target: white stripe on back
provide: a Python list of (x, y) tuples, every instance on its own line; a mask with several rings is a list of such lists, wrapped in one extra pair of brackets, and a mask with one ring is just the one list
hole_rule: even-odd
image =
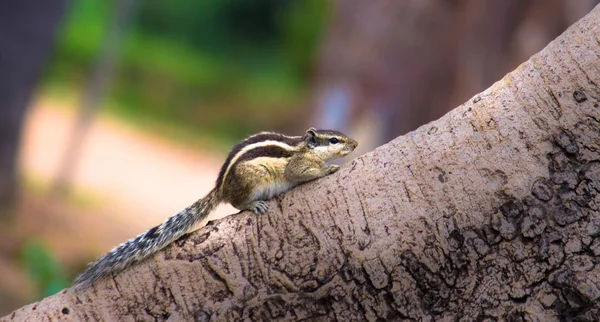
[(271, 140), (267, 140), (265, 141), (257, 142), (246, 146), (241, 149), (231, 160), (228, 165), (223, 175), (222, 182), (222, 186), (226, 182), (226, 178), (233, 164), (243, 155), (247, 152), (253, 149), (268, 146), (277, 146), (289, 151), (294, 151), (299, 149), (299, 147), (295, 147), (279, 141)]

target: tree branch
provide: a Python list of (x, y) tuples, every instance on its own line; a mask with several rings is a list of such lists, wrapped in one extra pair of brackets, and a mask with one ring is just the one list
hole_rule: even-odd
[(507, 319), (533, 317), (545, 320), (573, 317), (591, 321), (600, 316), (600, 210), (600, 58), (600, 6), (595, 9), (540, 52), (496, 84), (446, 115), (351, 162), (336, 174), (300, 187), (271, 203), (271, 211), (262, 217), (244, 213), (221, 220), (183, 239), (151, 258), (78, 295), (70, 289), (15, 311), (7, 320), (46, 320), (66, 317), (84, 320), (163, 319), (231, 320), (236, 319), (298, 319), (311, 318), (349, 320), (405, 318), (416, 319)]

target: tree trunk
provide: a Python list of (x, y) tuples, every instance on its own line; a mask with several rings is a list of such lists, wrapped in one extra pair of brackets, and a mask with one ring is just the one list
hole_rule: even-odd
[(71, 289), (15, 311), (5, 320), (45, 320), (61, 318), (100, 320), (134, 320), (195, 319), (199, 321), (247, 319), (262, 320), (280, 319), (351, 320), (402, 319), (446, 320), (596, 320), (600, 313), (600, 190), (600, 6), (544, 49), (496, 84), (445, 116), (352, 161), (336, 174), (302, 186), (271, 203), (271, 212), (261, 217), (247, 212), (221, 220), (175, 243), (152, 258), (96, 285), (93, 289), (76, 294)]
[(17, 155), (22, 124), (27, 106), (36, 84), (42, 68), (51, 50), (55, 32), (65, 7), (66, 1), (62, 0), (32, 1), (0, 1), (0, 57), (0, 123), (0, 218), (9, 216), (13, 205), (17, 189)]
[(352, 128), (361, 143), (359, 150), (368, 151), (377, 146), (439, 117), (474, 94), (480, 92), (542, 48), (574, 22), (592, 9), (597, 0), (570, 1), (566, 0), (527, 1), (515, 0), (489, 1), (471, 0), (455, 1), (339, 0), (333, 2), (332, 18), (317, 65), (310, 125), (323, 128)]
[(51, 191), (55, 195), (66, 195), (70, 189), (71, 182), (76, 172), (84, 143), (95, 117), (99, 111), (108, 86), (116, 67), (120, 50), (123, 46), (123, 41), (136, 10), (136, 0), (121, 0), (114, 3), (114, 10), (104, 42), (93, 69), (84, 92), (76, 123), (63, 154)]

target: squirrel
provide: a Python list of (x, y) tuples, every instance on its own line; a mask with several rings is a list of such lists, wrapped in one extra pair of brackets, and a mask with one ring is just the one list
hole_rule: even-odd
[(250, 210), (256, 214), (264, 214), (270, 209), (266, 201), (285, 192), (298, 185), (333, 173), (339, 170), (339, 165), (326, 165), (326, 161), (347, 155), (357, 147), (358, 143), (339, 131), (310, 129), (302, 136), (289, 136), (272, 132), (262, 132), (251, 136), (236, 144), (228, 155), (220, 170), (215, 186), (208, 194), (180, 212), (167, 219), (159, 225), (116, 247), (90, 264), (75, 280), (74, 285), (75, 289), (85, 289), (104, 277), (122, 270), (129, 266), (146, 258), (188, 233), (221, 203), (227, 202), (239, 210)]

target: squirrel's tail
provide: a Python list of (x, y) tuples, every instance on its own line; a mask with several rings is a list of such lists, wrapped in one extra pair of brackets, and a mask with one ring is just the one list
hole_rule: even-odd
[(116, 247), (106, 254), (99, 258), (88, 266), (85, 271), (78, 276), (74, 283), (74, 287), (78, 289), (83, 289), (88, 287), (97, 281), (110, 274), (120, 271), (129, 266), (153, 254), (171, 243), (190, 231), (196, 225), (208, 216), (211, 211), (219, 204), (219, 201), (217, 189), (213, 189), (209, 194), (175, 215), (169, 218), (159, 225)]

